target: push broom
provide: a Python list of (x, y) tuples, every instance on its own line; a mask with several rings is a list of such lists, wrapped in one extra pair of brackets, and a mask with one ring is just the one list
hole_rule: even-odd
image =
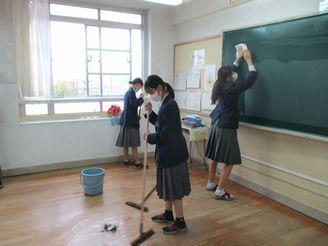
[[(142, 198), (141, 205), (140, 223), (139, 232), (139, 236), (132, 241), (131, 240), (131, 245), (134, 246), (139, 245), (151, 237), (155, 232), (154, 232), (151, 227), (144, 231), (143, 229), (144, 217), (144, 213), (145, 195), (146, 175), (146, 171), (148, 151), (147, 141), (145, 139), (144, 144), (144, 163), (143, 170), (142, 189), (142, 193), (141, 200)], [(147, 134), (149, 131), (149, 112), (147, 112)]]
[[(132, 207), (137, 209), (141, 209), (141, 203), (132, 202), (130, 201), (126, 201), (125, 204)], [(145, 197), (144, 199), (144, 203), (145, 203), (155, 190), (156, 188), (156, 184)], [(141, 111), (141, 107), (139, 107), (138, 112), (138, 116), (140, 120)], [(144, 211), (147, 212), (149, 211), (148, 207), (144, 205)]]
[[(132, 207), (137, 209), (141, 209), (141, 203), (137, 203), (129, 201), (128, 201), (126, 202), (125, 203), (125, 204)], [(145, 197), (144, 199), (144, 203), (145, 203), (155, 190), (156, 188), (156, 187), (155, 185)], [(144, 205), (144, 211), (147, 212), (149, 211), (148, 207)]]

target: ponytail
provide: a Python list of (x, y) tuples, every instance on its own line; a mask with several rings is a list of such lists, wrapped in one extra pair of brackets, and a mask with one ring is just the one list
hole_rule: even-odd
[(173, 98), (175, 97), (175, 94), (173, 89), (171, 85), (165, 82), (164, 82), (162, 78), (156, 75), (149, 75), (147, 79), (144, 86), (146, 91), (150, 88), (155, 89), (160, 85), (167, 91), (169, 95)]
[(168, 83), (164, 82), (166, 89), (169, 94), (172, 98), (175, 98), (175, 94), (173, 89), (171, 85)]
[(221, 84), (223, 84), (219, 82), (221, 82), (220, 80), (216, 80), (216, 81), (213, 86), (212, 90), (211, 99), (212, 104), (215, 104), (218, 99), (219, 101), (219, 97), (221, 93)]

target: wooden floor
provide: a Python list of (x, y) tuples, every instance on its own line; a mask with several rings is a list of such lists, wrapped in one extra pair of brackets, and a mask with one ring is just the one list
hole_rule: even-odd
[[(104, 194), (97, 197), (88, 197), (84, 196), (80, 183), (79, 169), (72, 169), (53, 172), (15, 177), (5, 179), (5, 188), (0, 191), (0, 245), (98, 245), (128, 245), (130, 240), (138, 235), (139, 210), (125, 206), (124, 201), (139, 201), (140, 195), (141, 171), (130, 168), (124, 168), (117, 165), (105, 165), (106, 173), (104, 188)], [(214, 200), (209, 192), (204, 192), (204, 186), (207, 180), (207, 172), (192, 166), (191, 171), (192, 194), (185, 201), (185, 215), (189, 231), (169, 237), (161, 232), (161, 225), (151, 222), (150, 217), (155, 214), (163, 211), (163, 202), (159, 200), (155, 194), (149, 199), (148, 204), (150, 211), (146, 215), (146, 225), (154, 228), (155, 235), (146, 241), (143, 245), (280, 245), (328, 245), (328, 227), (310, 218), (234, 183), (229, 190), (235, 194), (237, 199), (231, 202)], [(102, 232), (102, 228), (105, 223), (117, 223), (119, 227), (116, 233)], [(155, 171), (152, 167), (148, 173), (147, 187), (149, 191), (154, 184)]]

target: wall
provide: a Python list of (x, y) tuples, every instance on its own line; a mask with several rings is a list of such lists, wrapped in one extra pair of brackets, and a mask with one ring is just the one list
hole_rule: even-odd
[[(276, 132), (262, 130), (247, 126), (241, 126), (239, 132), (239, 140), (243, 158), (243, 165), (234, 167), (232, 179), (236, 181), (315, 218), (328, 223), (328, 141), (318, 141)], [(301, 0), (297, 1), (279, 0), (257, 0), (247, 1), (242, 4), (229, 8), (219, 1), (205, 0), (195, 0), (186, 6), (181, 6), (175, 10), (175, 19), (176, 43), (198, 39), (219, 34), (225, 30), (271, 22), (312, 14), (318, 12), (319, 1)], [(210, 8), (203, 7), (202, 11), (194, 11), (200, 3)], [(215, 1), (217, 4), (214, 8)]]
[(165, 80), (163, 81), (171, 82), (173, 75), (173, 68), (172, 64), (173, 58), (174, 32), (173, 22), (172, 19), (173, 13), (170, 9), (164, 12), (158, 9), (155, 9), (149, 12), (149, 18), (151, 19), (149, 29), (150, 27), (150, 42), (149, 44), (151, 48), (150, 53), (150, 59), (151, 63), (150, 68), (150, 73), (159, 75)]
[[(175, 16), (180, 16), (179, 18), (175, 17), (176, 42), (181, 42), (219, 34), (224, 30), (247, 26), (256, 25), (299, 16), (307, 15), (318, 12), (319, 0), (301, 0), (297, 1), (277, 0), (278, 1), (270, 0), (252, 0), (244, 1), (245, 3), (229, 8), (223, 7), (222, 0), (219, 1), (215, 0), (195, 0), (187, 5), (196, 5), (201, 2), (203, 6), (207, 6), (212, 7), (205, 9), (203, 15), (198, 11), (193, 11), (194, 10), (195, 9), (189, 6), (187, 10), (183, 5), (175, 10)], [(213, 6), (215, 2), (219, 5), (215, 9)], [(194, 12), (189, 13), (189, 8)]]
[(1, 36), (0, 43), (0, 65), (1, 63), (0, 70), (0, 84), (7, 83), (15, 83), (16, 74), (15, 65), (14, 41), (11, 26), (11, 18), (9, 14), (10, 10), (10, 6), (9, 1), (1, 1), (0, 4), (0, 38)]
[[(117, 160), (121, 155), (121, 149), (115, 146), (116, 139), (118, 131), (118, 127), (112, 127), (106, 119), (98, 120), (86, 120), (67, 122), (57, 122), (33, 124), (23, 124), (19, 122), (18, 100), (15, 71), (15, 54), (9, 0), (2, 0), (0, 3), (0, 80), (0, 164), (7, 173), (12, 173), (13, 169), (19, 168), (21, 172), (28, 172), (33, 171), (34, 166), (45, 165), (51, 169), (51, 164), (71, 162), (75, 162), (98, 159)], [(172, 67), (170, 64), (173, 58), (173, 25), (166, 17), (173, 13), (170, 8), (150, 4), (139, 4), (134, 1), (94, 1), (90, 0), (89, 2), (105, 4), (109, 3), (119, 5), (122, 3), (124, 7), (142, 8), (147, 10), (148, 14), (148, 39), (149, 45), (148, 56), (145, 62), (149, 64), (148, 73), (157, 73), (166, 80), (172, 79)], [(141, 133), (145, 128), (145, 119), (142, 123)], [(151, 146), (150, 151), (155, 150)]]

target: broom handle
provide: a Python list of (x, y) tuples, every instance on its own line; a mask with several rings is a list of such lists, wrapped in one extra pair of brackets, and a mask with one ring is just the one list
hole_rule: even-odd
[[(143, 171), (142, 188), (142, 197), (141, 208), (140, 225), (140, 234), (144, 233), (143, 232), (144, 211), (145, 199), (145, 194), (146, 176), (146, 170), (148, 154), (148, 147), (147, 140), (144, 140), (144, 158)], [(147, 134), (149, 131), (149, 112), (147, 112)]]
[(152, 194), (155, 190), (156, 189), (156, 185), (155, 185), (150, 192), (146, 195), (144, 199), (146, 201), (144, 201), (145, 203)]

